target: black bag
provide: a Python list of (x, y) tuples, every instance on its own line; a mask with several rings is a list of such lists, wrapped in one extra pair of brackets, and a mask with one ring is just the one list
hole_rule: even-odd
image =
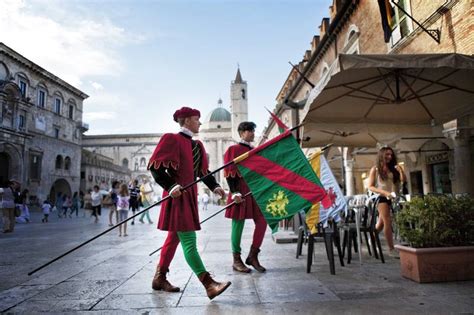
[(402, 185), (402, 194), (406, 195), (409, 194), (408, 187), (407, 188), (407, 184), (405, 181)]
[(23, 203), (21, 194), (19, 192), (15, 191), (12, 190), (13, 196), (14, 196), (14, 200), (15, 204), (21, 204)]
[(21, 215), (21, 210), (19, 206), (15, 206), (14, 211), (15, 217), (20, 217)]

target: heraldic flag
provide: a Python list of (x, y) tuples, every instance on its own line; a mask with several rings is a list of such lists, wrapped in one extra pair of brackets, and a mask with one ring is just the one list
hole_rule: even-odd
[(320, 179), (324, 187), (328, 189), (329, 194), (334, 194), (335, 198), (335, 202), (328, 208), (323, 206), (320, 202), (313, 205), (310, 211), (306, 216), (306, 224), (314, 234), (317, 230), (317, 224), (321, 222), (326, 226), (328, 219), (332, 219), (336, 222), (340, 221), (339, 213), (343, 211), (347, 211), (347, 204), (343, 194), (332, 172), (326, 159), (321, 151), (315, 153), (309, 158), (309, 162), (315, 172)]
[(328, 208), (333, 202), (332, 196), (328, 195), (291, 133), (292, 130), (288, 130), (273, 139), (233, 160), (238, 168), (240, 173), (249, 187), (266, 220), (272, 231), (276, 232), (279, 221), (292, 217), (300, 210), (308, 211), (314, 203), (322, 202)]

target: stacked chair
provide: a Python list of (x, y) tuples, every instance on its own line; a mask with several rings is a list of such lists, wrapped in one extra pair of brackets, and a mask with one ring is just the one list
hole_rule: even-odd
[(341, 266), (344, 266), (339, 234), (336, 222), (335, 222), (330, 219), (326, 228), (322, 223), (318, 223), (316, 227), (316, 233), (311, 233), (311, 229), (306, 225), (305, 211), (300, 211), (298, 214), (300, 224), (298, 232), (298, 237), (296, 255), (297, 259), (302, 253), (303, 244), (307, 244), (307, 266), (306, 271), (310, 274), (314, 253), (314, 246), (315, 238), (320, 237), (324, 239), (327, 256), (329, 261), (330, 272), (333, 276), (335, 273), (335, 267), (333, 246), (335, 245), (337, 250)]
[[(346, 213), (342, 223), (339, 228), (343, 235), (342, 254), (344, 258), (346, 249), (347, 249), (347, 263), (350, 264), (352, 259), (352, 246), (356, 252), (362, 249), (357, 247), (357, 236), (356, 211), (359, 211), (360, 221), (359, 230), (361, 236), (363, 233), (366, 242), (369, 255), (374, 255), (376, 259), (381, 259), (382, 263), (385, 263), (380, 240), (379, 235), (375, 228), (377, 216), (378, 194), (371, 197), (365, 195), (352, 196), (354, 197), (348, 202), (349, 205), (348, 212)], [(372, 245), (372, 251), (370, 246), (370, 245)]]

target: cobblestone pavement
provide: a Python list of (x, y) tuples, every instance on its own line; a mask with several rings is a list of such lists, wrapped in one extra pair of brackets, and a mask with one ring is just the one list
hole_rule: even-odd
[[(111, 232), (31, 276), (26, 274), (44, 263), (108, 228), (107, 210), (97, 225), (89, 216), (58, 219), (53, 216), (48, 224), (41, 223), (41, 214), (32, 213), (33, 223), (17, 225), (14, 234), (0, 234), (0, 311), (7, 313), (46, 313), (165, 314), (332, 314), (406, 314), (410, 313), (425, 314), (474, 314), (474, 281), (431, 284), (418, 284), (400, 277), (399, 261), (388, 257), (386, 265), (364, 254), (362, 266), (355, 257), (352, 264), (342, 267), (336, 264), (336, 275), (330, 275), (323, 243), (316, 243), (316, 258), (310, 274), (306, 274), (306, 256), (295, 259), (296, 244), (275, 244), (268, 230), (260, 256), (262, 264), (269, 270), (265, 273), (236, 274), (231, 268), (232, 258), (230, 251), (230, 220), (225, 219), (222, 213), (206, 223), (198, 234), (198, 246), (207, 269), (215, 275), (217, 280), (232, 280), (232, 286), (220, 296), (211, 301), (206, 297), (204, 289), (188, 267), (179, 247), (170, 269), (169, 279), (183, 290), (179, 293), (154, 292), (151, 288), (151, 281), (159, 254), (148, 256), (150, 252), (161, 246), (166, 234), (156, 230), (155, 224), (139, 223), (129, 227), (128, 237), (118, 237), (118, 231)], [(243, 237), (243, 254), (248, 253), (252, 238), (253, 222), (247, 221)], [(214, 206), (200, 215), (202, 220), (219, 208)], [(157, 218), (156, 208), (151, 214), (153, 219)]]

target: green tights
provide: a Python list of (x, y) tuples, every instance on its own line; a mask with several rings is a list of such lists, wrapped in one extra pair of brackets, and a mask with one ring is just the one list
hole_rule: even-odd
[(197, 246), (196, 233), (195, 231), (191, 231), (187, 232), (177, 232), (180, 241), (182, 246), (185, 258), (188, 264), (196, 275), (198, 276), (202, 273), (207, 271), (206, 270), (203, 263), (197, 250)]
[(232, 219), (231, 241), (232, 251), (233, 253), (237, 253), (240, 254), (241, 252), (241, 245), (240, 247), (241, 242), (242, 234), (245, 222), (245, 220), (240, 220)]

